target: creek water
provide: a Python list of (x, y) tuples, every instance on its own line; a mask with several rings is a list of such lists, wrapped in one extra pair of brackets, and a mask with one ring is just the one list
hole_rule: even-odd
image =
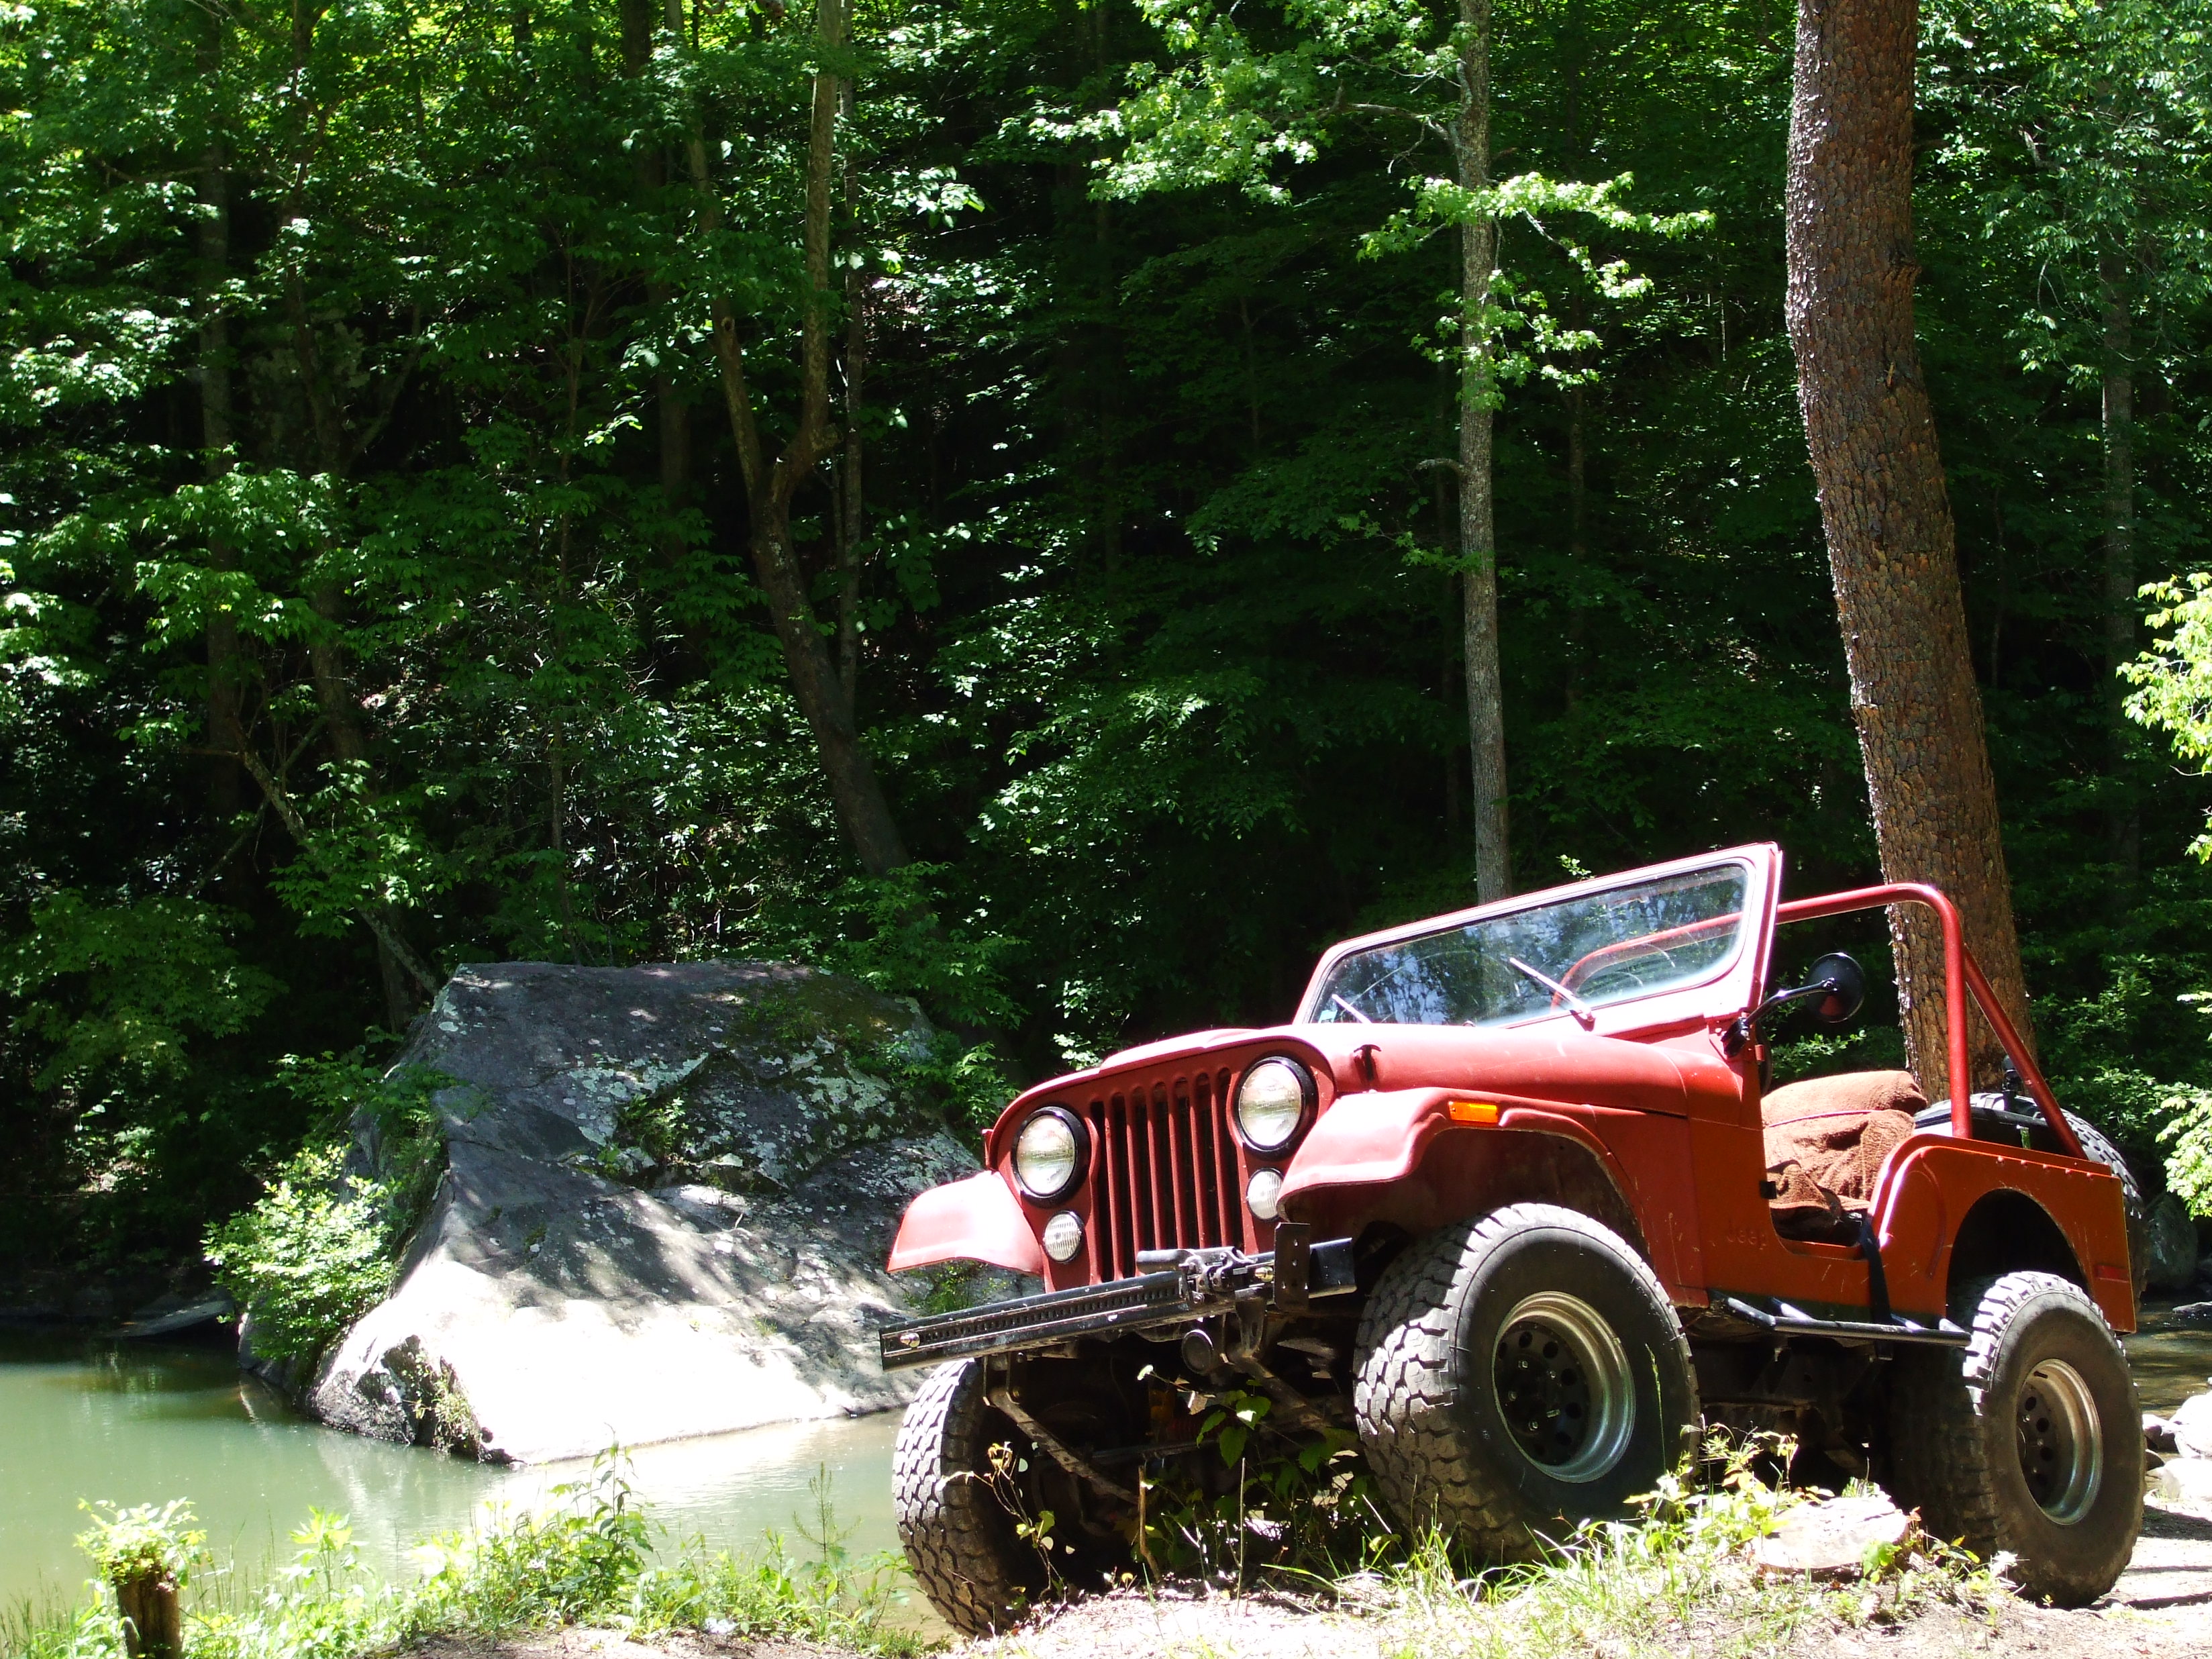
[[(411, 1547), (434, 1532), (465, 1526), (490, 1501), (526, 1508), (547, 1500), (551, 1487), (588, 1473), (574, 1463), (507, 1470), (330, 1431), (303, 1419), (272, 1392), (239, 1373), (227, 1349), (111, 1343), (70, 1334), (0, 1333), (0, 1604), (55, 1606), (78, 1599), (86, 1568), (71, 1540), (83, 1527), (81, 1498), (129, 1504), (191, 1498), (218, 1555), (251, 1575), (289, 1556), (289, 1533), (307, 1522), (310, 1507), (348, 1515), (366, 1563), (388, 1578), (412, 1576)], [(813, 1484), (826, 1473), (829, 1498), (849, 1551), (895, 1548), (889, 1505), (890, 1453), (897, 1417), (889, 1414), (772, 1428), (634, 1450), (632, 1485), (672, 1535), (700, 1534), (714, 1546), (744, 1551), (779, 1530), (802, 1557), (811, 1553), (803, 1531), (819, 1528)], [(2148, 1332), (2127, 1340), (2147, 1411), (2169, 1411), (2212, 1378), (2212, 1330)]]
[[(85, 1525), (80, 1499), (131, 1504), (190, 1498), (217, 1557), (252, 1576), (289, 1558), (312, 1507), (349, 1516), (365, 1565), (402, 1582), (418, 1571), (409, 1552), (433, 1533), (465, 1526), (488, 1501), (527, 1509), (547, 1501), (551, 1486), (589, 1475), (587, 1464), (556, 1464), (517, 1469), (477, 1465), (430, 1450), (370, 1441), (306, 1421), (270, 1390), (240, 1373), (228, 1349), (105, 1342), (70, 1334), (0, 1333), (0, 1605), (60, 1606), (79, 1599), (87, 1565), (72, 1541)], [(677, 1536), (701, 1534), (713, 1546), (745, 1552), (775, 1529), (802, 1559), (815, 1554), (801, 1530), (819, 1530), (813, 1482), (826, 1471), (829, 1498), (847, 1550), (859, 1553), (896, 1547), (889, 1510), (890, 1457), (896, 1413), (775, 1427), (633, 1450), (631, 1481), (654, 1520)]]

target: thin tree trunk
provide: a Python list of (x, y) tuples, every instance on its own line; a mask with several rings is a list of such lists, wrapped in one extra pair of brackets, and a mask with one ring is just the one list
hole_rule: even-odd
[[(307, 859), (331, 874), (315, 849), (305, 823), (288, 791), (273, 776), (251, 747), (239, 751), (238, 759), (259, 788)], [(441, 983), (406, 945), (392, 923), (387, 905), (367, 902), (355, 906), (355, 913), (398, 964), (427, 996), (435, 997)]]
[[(655, 373), (651, 383), (656, 421), (658, 459), (664, 514), (671, 520), (691, 503), (691, 454), (690, 410), (668, 373)], [(618, 13), (620, 46), (625, 77), (634, 80), (642, 76), (651, 63), (654, 14), (653, 0), (620, 0)], [(633, 175), (641, 206), (647, 206), (665, 184), (665, 155), (655, 146), (638, 144), (633, 153)], [(665, 307), (673, 295), (670, 286), (647, 276), (642, 278), (647, 303), (657, 310)], [(672, 530), (659, 538), (663, 562), (673, 568), (683, 552), (682, 539)]]
[[(1966, 939), (2010, 1018), (2027, 1035), (2028, 1013), (1978, 690), (1972, 675), (1954, 532), (1932, 413), (1914, 342), (1911, 190), (1916, 0), (1800, 0), (1786, 191), (1787, 319), (1846, 651), (1852, 702), (1885, 878), (1936, 884), (1960, 906)], [(1941, 939), (1932, 915), (1917, 905), (1891, 909), (1908, 1060), (1932, 1098), (1972, 1082), (1947, 1078)], [(1996, 1044), (1972, 1020), (1976, 1075), (1995, 1071)]]
[(2109, 787), (2119, 794), (2107, 810), (2108, 850), (2124, 882), (2132, 888), (2140, 862), (2140, 813), (2127, 767), (2131, 726), (2124, 715), (2125, 687), (2118, 676), (2122, 666), (2135, 659), (2136, 645), (2136, 494), (2132, 321), (2124, 264), (2118, 258), (2107, 259), (2101, 283), (2105, 320), (2101, 418), (2104, 458), (2105, 711), (2109, 733)]
[[(204, 213), (198, 224), (198, 252), (202, 266), (204, 312), (198, 328), (198, 375), (204, 477), (211, 484), (228, 473), (233, 438), (229, 345), (222, 293), (229, 259), (229, 215), (226, 157), (222, 144), (215, 142), (204, 152), (198, 191)], [(240, 772), (233, 756), (244, 745), (240, 695), (238, 629), (232, 612), (220, 608), (210, 613), (206, 628), (208, 745), (215, 753), (210, 762), (210, 811), (220, 820), (234, 817), (240, 806)], [(210, 541), (210, 559), (213, 569), (225, 573), (235, 568), (235, 550), (218, 536)]]
[[(786, 452), (771, 464), (761, 443), (732, 305), (725, 295), (709, 302), (714, 347), (749, 506), (750, 548), (797, 701), (813, 733), (839, 820), (866, 870), (882, 875), (910, 861), (818, 624), (788, 529), (792, 496), (836, 445), (828, 421), (830, 189), (839, 77), (825, 66), (815, 74), (806, 173), (804, 253), (806, 283), (801, 331), (801, 401), (795, 428)], [(711, 232), (720, 226), (720, 213), (702, 131), (695, 124), (686, 145), (703, 228)], [(843, 0), (819, 0), (817, 38), (826, 52), (836, 52), (845, 43)], [(682, 0), (666, 0), (670, 27), (681, 36)]]
[[(1587, 445), (1585, 392), (1580, 384), (1566, 387), (1567, 422), (1568, 556), (1577, 582), (1588, 556), (1587, 514)], [(1576, 712), (1581, 702), (1586, 625), (1586, 608), (1569, 598), (1565, 622), (1565, 707), (1569, 714)]]
[[(861, 545), (865, 533), (862, 416), (865, 406), (867, 354), (866, 312), (868, 276), (856, 265), (851, 265), (845, 276), (844, 419), (843, 448), (836, 477), (838, 574), (837, 646), (839, 678), (848, 708), (855, 709), (860, 657), (860, 609), (862, 568)], [(844, 157), (842, 187), (848, 222), (857, 222), (860, 208), (856, 164), (849, 147)], [(849, 133), (853, 114), (854, 88), (849, 81), (842, 86), (840, 105)]]
[[(1492, 458), (1495, 369), (1490, 312), (1496, 237), (1495, 221), (1480, 216), (1461, 227), (1462, 328), (1458, 447), (1460, 553), (1464, 567), (1462, 638), (1471, 757), (1471, 812), (1475, 835), (1477, 898), (1484, 903), (1509, 896), (1511, 887), (1497, 575)], [(1460, 15), (1466, 39), (1461, 59), (1462, 102), (1453, 139), (1460, 185), (1474, 191), (1489, 187), (1491, 0), (1462, 0)]]

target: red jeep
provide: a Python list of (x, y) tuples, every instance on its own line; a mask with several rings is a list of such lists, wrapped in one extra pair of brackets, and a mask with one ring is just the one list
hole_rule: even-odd
[[(998, 1627), (1037, 1589), (1038, 1563), (1013, 1514), (1048, 1510), (1085, 1567), (1113, 1571), (1135, 1535), (1145, 1477), (1194, 1450), (1191, 1407), (1233, 1388), (1267, 1395), (1277, 1429), (1355, 1429), (1380, 1492), (1401, 1517), (1508, 1559), (1583, 1518), (1619, 1515), (1694, 1447), (1702, 1422), (1784, 1430), (1797, 1437), (1802, 1477), (1869, 1476), (1984, 1557), (2010, 1550), (2027, 1591), (2068, 1604), (2094, 1600), (2125, 1566), (2141, 1523), (2144, 1466), (2136, 1395), (2116, 1332), (2134, 1328), (2130, 1180), (2109, 1143), (2059, 1107), (1962, 943), (1956, 908), (1932, 887), (1896, 884), (1781, 903), (1779, 848), (1743, 847), (1534, 894), (1346, 941), (1323, 956), (1293, 1021), (1268, 1030), (1216, 1030), (1132, 1049), (1016, 1098), (988, 1136), (982, 1173), (921, 1194), (904, 1216), (890, 1267), (974, 1261), (1043, 1277), (1044, 1292), (887, 1328), (884, 1366), (936, 1365), (902, 1426), (894, 1474), (901, 1536), (921, 1585), (962, 1632)], [(1777, 927), (1908, 902), (1936, 912), (1947, 949), (1948, 1078), (1969, 1077), (1969, 999), (2010, 1058), (2002, 1090), (1929, 1105), (1906, 1072), (1855, 1072), (1765, 1088), (1766, 1036), (1792, 1007), (1834, 1029), (1856, 1015), (1865, 983), (1848, 956), (1823, 956), (1801, 981), (1772, 990)]]

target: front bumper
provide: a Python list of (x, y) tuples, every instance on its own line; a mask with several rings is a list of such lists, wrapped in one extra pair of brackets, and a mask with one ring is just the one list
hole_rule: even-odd
[(980, 1355), (1011, 1353), (1046, 1347), (1080, 1338), (1193, 1323), (1249, 1301), (1261, 1301), (1280, 1312), (1301, 1312), (1311, 1300), (1346, 1294), (1358, 1288), (1352, 1239), (1310, 1243), (1301, 1229), (1285, 1223), (1277, 1228), (1277, 1250), (1250, 1255), (1219, 1248), (1182, 1253), (1161, 1270), (1097, 1285), (1030, 1296), (887, 1326), (880, 1332), (881, 1364), (885, 1371)]

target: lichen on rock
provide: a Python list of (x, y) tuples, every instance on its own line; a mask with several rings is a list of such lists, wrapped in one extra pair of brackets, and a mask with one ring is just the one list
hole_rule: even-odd
[(616, 1438), (628, 1444), (900, 1404), (911, 1385), (876, 1365), (874, 1331), (944, 1285), (901, 1285), (882, 1267), (898, 1217), (915, 1191), (970, 1172), (975, 1162), (912, 1079), (933, 1035), (914, 1005), (792, 964), (713, 962), (616, 969), (520, 963), (465, 969), (443, 990), (399, 1062), (432, 1067), (454, 1081), (435, 1097), (447, 1139), (448, 1170), (403, 1263), (397, 1289), (327, 1354), (308, 1393), (318, 1415), (362, 1431), (520, 1461), (588, 1455)]

